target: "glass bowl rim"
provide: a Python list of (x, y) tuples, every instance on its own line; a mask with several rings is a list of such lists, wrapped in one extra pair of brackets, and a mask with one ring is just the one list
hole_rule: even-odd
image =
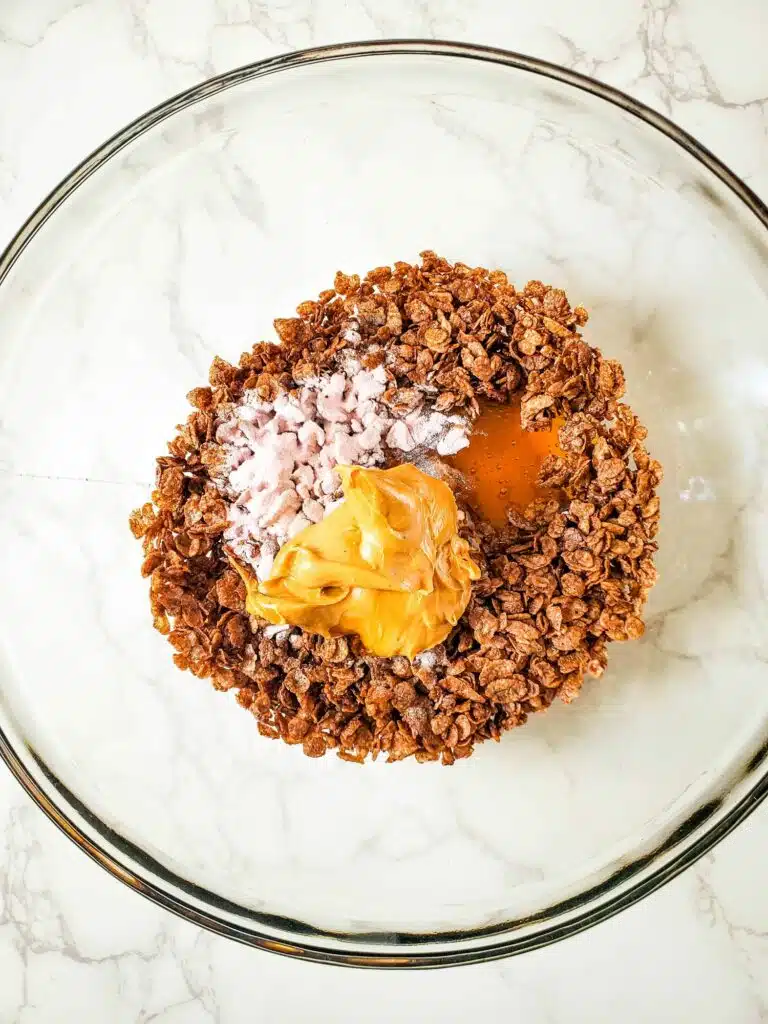
[[(299, 959), (357, 967), (398, 968), (451, 966), (488, 961), (543, 947), (598, 924), (649, 895), (697, 861), (750, 815), (768, 794), (768, 742), (750, 759), (748, 771), (765, 766), (749, 789), (724, 816), (701, 831), (719, 805), (713, 802), (697, 809), (653, 851), (640, 857), (596, 886), (527, 919), (486, 928), (430, 934), (363, 934), (333, 933), (296, 920), (246, 910), (175, 875), (96, 818), (28, 745), (27, 752), (69, 812), (49, 796), (0, 725), (0, 757), (26, 792), (51, 821), (83, 851), (115, 877), (156, 904), (205, 929), (255, 947)], [(735, 173), (689, 133), (655, 110), (617, 89), (581, 73), (541, 59), (499, 48), (451, 41), (405, 38), (349, 42), (294, 51), (243, 65), (210, 78), (161, 102), (119, 130), (75, 167), (34, 210), (0, 254), (0, 286), (41, 227), (84, 182), (131, 142), (174, 114), (247, 81), (302, 66), (320, 65), (340, 59), (402, 55), (447, 57), (485, 62), (541, 76), (600, 98), (660, 132), (705, 166), (768, 229), (768, 207)], [(626, 883), (679, 843), (685, 843), (669, 860), (622, 889)], [(543, 921), (545, 925), (528, 934), (515, 934), (515, 928)], [(88, 834), (72, 812), (100, 836), (101, 843)], [(234, 921), (236, 915), (257, 922), (253, 928)], [(569, 914), (566, 920), (545, 921), (557, 914)]]

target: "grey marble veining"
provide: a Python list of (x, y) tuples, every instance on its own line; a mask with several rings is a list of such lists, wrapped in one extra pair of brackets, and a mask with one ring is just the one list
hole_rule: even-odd
[[(484, 966), (423, 974), (376, 974), (315, 967), (261, 954), (197, 930), (143, 901), (92, 864), (31, 805), (7, 772), (0, 773), (0, 1022), (35, 1024), (62, 1020), (234, 1024), (254, 1020), (382, 1021), (430, 1018), (555, 1024), (697, 1020), (707, 1024), (768, 1021), (768, 899), (764, 852), (768, 836), (768, 811), (762, 810), (693, 869), (652, 897), (587, 934), (522, 958)], [(83, 0), (6, 0), (0, 15), (0, 183), (0, 235), (6, 238), (52, 185), (112, 131), (170, 93), (237, 64), (291, 49), (347, 39), (393, 36), (446, 37), (503, 46), (550, 59), (617, 85), (672, 117), (716, 152), (759, 192), (768, 193), (768, 79), (761, 43), (768, 29), (768, 12), (760, 0), (737, 0), (724, 9), (705, 0), (621, 1), (614, 4), (483, 0), (470, 8), (457, 0), (351, 0), (343, 6), (334, 0), (189, 0)], [(685, 592), (667, 591), (650, 621), (650, 663), (673, 656), (695, 668), (706, 648), (686, 618), (692, 601), (717, 603), (734, 568), (726, 534), (712, 536), (711, 559)], [(195, 305), (194, 223), (183, 220), (160, 254), (171, 285), (163, 309), (190, 377), (199, 376), (215, 346)], [(233, 160), (210, 171), (226, 177), (225, 190), (240, 213), (260, 227), (261, 201)], [(431, 117), (449, 136), (469, 130), (459, 105), (437, 100)], [(69, 294), (61, 323), (74, 332), (90, 312), (85, 289)], [(142, 492), (141, 465), (127, 477), (103, 455), (103, 479)], [(641, 323), (636, 336), (638, 366), (656, 332)], [(152, 686), (139, 655), (131, 667), (143, 685)], [(600, 175), (588, 158), (583, 172), (599, 191)], [(733, 514), (742, 517), (753, 497), (746, 489)], [(754, 655), (765, 658), (764, 640), (755, 636)], [(88, 562), (82, 573), (95, 580), (98, 567)], [(117, 500), (110, 484), (104, 494), (105, 507)], [(78, 476), (77, 459), (61, 475)], [(436, 838), (426, 830), (420, 840), (427, 846)], [(30, 468), (44, 478), (45, 465)]]

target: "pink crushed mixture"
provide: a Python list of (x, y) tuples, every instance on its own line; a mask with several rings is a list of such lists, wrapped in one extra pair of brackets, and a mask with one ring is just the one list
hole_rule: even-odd
[(443, 455), (454, 454), (468, 443), (468, 424), (461, 416), (448, 416), (423, 407), (399, 416), (379, 401), (388, 384), (383, 366), (367, 372), (350, 360), (347, 373), (337, 372), (329, 377), (307, 381), (295, 393), (278, 395), (273, 403), (262, 402), (254, 392), (245, 392), (244, 400), (217, 428), (216, 438), (225, 450), (227, 470), (219, 485), (229, 504), (229, 526), (223, 537), (238, 558), (250, 564), (262, 580), (268, 575), (280, 546), (305, 527), (322, 519), (341, 497), (337, 463), (373, 467), (384, 462), (386, 447), (405, 452), (428, 449)]

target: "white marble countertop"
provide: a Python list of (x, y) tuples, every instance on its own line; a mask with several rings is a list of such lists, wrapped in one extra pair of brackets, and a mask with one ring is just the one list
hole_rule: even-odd
[[(747, 1024), (768, 1019), (768, 889), (764, 853), (768, 839), (768, 806), (693, 868), (640, 904), (587, 933), (536, 953), (488, 965), (424, 973), (357, 972), (300, 963), (261, 953), (201, 931), (142, 900), (85, 858), (30, 802), (5, 770), (0, 773), (0, 1022), (126, 1021), (200, 1022), (414, 1020), (556, 1022), (686, 1022)], [(85, 154), (123, 124), (169, 94), (233, 66), (295, 48), (362, 38), (412, 36), (450, 38), (503, 46), (558, 62), (616, 85), (667, 114), (704, 142), (762, 195), (768, 195), (768, 68), (764, 56), (768, 9), (761, 0), (618, 0), (614, 3), (498, 0), (237, 0), (5, 0), (0, 10), (0, 238), (7, 238), (45, 193)]]

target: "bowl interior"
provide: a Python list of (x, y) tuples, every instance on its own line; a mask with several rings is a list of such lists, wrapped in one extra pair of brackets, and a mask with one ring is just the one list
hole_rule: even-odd
[[(766, 632), (768, 429), (768, 311), (765, 231), (711, 172), (660, 132), (597, 96), (527, 70), (448, 55), (382, 53), (243, 76), (142, 132), (90, 175), (35, 235), (0, 288), (3, 335), (0, 345), (0, 563), (0, 661), (3, 725), (20, 757), (59, 804), (170, 890), (192, 892), (202, 908), (227, 907), (246, 927), (286, 935), (286, 924), (259, 915), (291, 918), (299, 932), (366, 933), (375, 947), (424, 931), (449, 944), (461, 932), (514, 923), (522, 930), (546, 927), (569, 899), (599, 903), (622, 870), (647, 860), (707, 800), (733, 800), (759, 767), (749, 763), (766, 739), (768, 680)], [(270, 322), (329, 285), (337, 268), (354, 272), (416, 256), (425, 247), (466, 263), (503, 268), (517, 284), (536, 277), (560, 287), (592, 313), (585, 338), (625, 364), (629, 400), (649, 429), (649, 448), (664, 465), (658, 584), (651, 597), (643, 641), (610, 649), (609, 670), (570, 707), (559, 705), (453, 768), (409, 763), (355, 767), (329, 756), (319, 762), (258, 735), (254, 721), (228, 697), (172, 667), (170, 647), (151, 627), (139, 551), (127, 528), (128, 513), (149, 496), (154, 462), (186, 413), (185, 392), (202, 383), (214, 353), (233, 360), (256, 340), (275, 337)]]

